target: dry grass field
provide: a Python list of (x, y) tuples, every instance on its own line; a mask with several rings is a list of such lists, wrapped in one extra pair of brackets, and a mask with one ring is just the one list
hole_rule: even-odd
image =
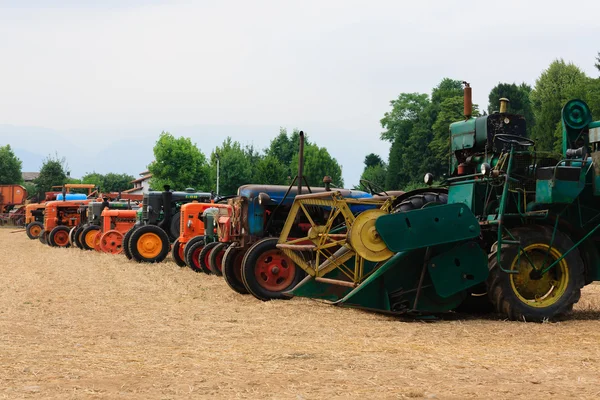
[(0, 229), (0, 399), (37, 398), (49, 399), (112, 398), (139, 399), (216, 398), (293, 399), (339, 398), (382, 399), (415, 398), (461, 399), (468, 398), (600, 398), (600, 285), (586, 288), (575, 313), (569, 321), (541, 324), (508, 322), (494, 319), (454, 318), (428, 323), (401, 320), (356, 310), (339, 308), (304, 299), (265, 303), (232, 292), (221, 279), (178, 268), (172, 261), (157, 265), (139, 265), (120, 257), (72, 249), (52, 249), (9, 229)]

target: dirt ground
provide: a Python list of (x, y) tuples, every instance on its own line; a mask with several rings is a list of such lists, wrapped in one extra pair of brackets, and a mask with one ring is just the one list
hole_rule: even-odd
[(169, 262), (156, 265), (138, 265), (123, 257), (71, 249), (52, 249), (9, 229), (0, 229), (0, 398), (41, 398), (45, 399), (94, 398), (155, 399), (197, 398), (307, 399), (326, 398), (427, 398), (450, 399), (477, 398), (595, 398), (600, 396), (600, 285), (587, 287), (572, 319), (558, 323), (532, 324), (470, 318), (428, 322), (405, 321), (371, 313), (335, 307), (305, 299), (264, 303), (232, 292), (221, 278), (198, 274)]

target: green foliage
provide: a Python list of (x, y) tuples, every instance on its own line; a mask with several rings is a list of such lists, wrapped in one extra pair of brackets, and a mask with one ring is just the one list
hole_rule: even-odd
[(55, 153), (55, 156), (49, 156), (43, 160), (42, 166), (40, 170), (40, 175), (34, 181), (34, 182), (40, 192), (47, 192), (52, 190), (52, 186), (61, 186), (68, 182), (67, 172), (68, 170), (68, 166), (64, 157), (60, 158)]
[(530, 86), (525, 83), (521, 83), (520, 85), (504, 83), (498, 83), (490, 92), (488, 99), (488, 114), (492, 114), (494, 112), (499, 110), (499, 98), (506, 98), (510, 100), (508, 112), (515, 114), (519, 114), (524, 116), (527, 124), (527, 132), (530, 137), (534, 124), (534, 117), (530, 97), (532, 90)]
[(125, 174), (109, 173), (105, 175), (94, 172), (88, 173), (81, 178), (82, 183), (93, 184), (100, 188), (100, 191), (108, 193), (109, 192), (120, 192), (132, 188), (132, 184), (131, 182), (135, 178), (131, 175)]
[(596, 68), (600, 71), (600, 53), (599, 51), (597, 56), (596, 59), (597, 62), (594, 64)]
[[(385, 166), (381, 164), (378, 164), (373, 166), (367, 166), (363, 172), (360, 179), (362, 180), (366, 180), (372, 183), (376, 186), (376, 190), (379, 188), (386, 188), (386, 176), (387, 172)], [(362, 187), (361, 190), (365, 190)]]
[(28, 199), (30, 199), (37, 196), (38, 192), (37, 188), (35, 184), (31, 182), (25, 182), (21, 184), (25, 187), (25, 188), (27, 191), (27, 195)]
[[(332, 179), (332, 187), (344, 188), (344, 183), (342, 177), (342, 170), (336, 159), (330, 155), (326, 148), (320, 147), (315, 144), (305, 142), (304, 153), (304, 165), (303, 174), (310, 186), (319, 187), (324, 187), (323, 178), (329, 175)], [(291, 171), (297, 171), (298, 167), (298, 154), (295, 154), (292, 160), (291, 167)], [(295, 174), (289, 176), (296, 176)]]
[(289, 184), (289, 168), (280, 162), (276, 157), (269, 155), (263, 157), (257, 162), (254, 173), (253, 183), (260, 184), (284, 185)]
[(217, 153), (220, 161), (219, 166), (220, 175), (219, 184), (219, 195), (235, 195), (239, 186), (246, 184), (252, 183), (253, 173), (254, 169), (248, 149), (243, 149), (238, 141), (234, 141), (228, 136), (221, 146), (217, 146), (210, 156), (210, 164), (211, 190), (216, 190), (217, 158)]
[(562, 141), (561, 131), (556, 129), (561, 119), (561, 109), (568, 100), (575, 98), (586, 99), (586, 85), (589, 81), (583, 72), (573, 64), (560, 59), (553, 62), (540, 76), (536, 81), (535, 89), (531, 92), (531, 99), (533, 111), (535, 118), (535, 125), (532, 132), (532, 137), (536, 142), (537, 150), (556, 151), (561, 151)]
[(16, 156), (12, 150), (10, 145), (8, 144), (4, 146), (0, 146), (0, 184), (17, 184), (22, 182), (22, 174), (21, 170), (22, 166), (22, 161)]
[(365, 158), (364, 163), (365, 164), (365, 168), (372, 167), (379, 165), (383, 165), (384, 163), (380, 156), (373, 153), (369, 153)]
[(385, 113), (380, 122), (385, 131), (381, 133), (381, 139), (393, 142), (397, 137), (407, 138), (412, 131), (415, 124), (425, 109), (430, 103), (427, 95), (418, 93), (401, 93), (396, 100), (392, 100), (390, 103), (392, 110)]
[(210, 184), (208, 167), (205, 155), (192, 143), (190, 138), (181, 137), (176, 138), (171, 134), (167, 132), (162, 132), (153, 149), (155, 160), (148, 166), (149, 170), (153, 175), (150, 182), (152, 187), (161, 191), (164, 185), (168, 185), (175, 190), (183, 190), (191, 186), (197, 190), (208, 190)]
[[(280, 128), (280, 133), (271, 142), (269, 147), (265, 152), (265, 156), (271, 156), (278, 160), (285, 168), (284, 178), (286, 182), (297, 175), (297, 168), (293, 169), (290, 162), (294, 157), (298, 155), (300, 139), (299, 131), (296, 128), (289, 137), (286, 128)], [(305, 135), (305, 147), (311, 144)]]

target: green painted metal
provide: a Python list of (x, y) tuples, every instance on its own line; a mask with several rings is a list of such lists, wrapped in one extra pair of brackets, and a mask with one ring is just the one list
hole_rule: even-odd
[(480, 229), (477, 219), (466, 205), (459, 203), (422, 208), (423, 209), (386, 215), (380, 217), (376, 220), (375, 225), (377, 231), (389, 249), (394, 252), (399, 252), (450, 243), (478, 237), (480, 233)]
[(455, 247), (432, 258), (428, 264), (428, 270), (431, 280), (436, 291), (442, 298), (447, 298), (453, 295), (485, 281), (488, 276), (488, 261), (487, 254), (474, 242), (467, 242)]
[(582, 131), (585, 128), (592, 122), (592, 117), (591, 112), (586, 103), (578, 99), (573, 99), (566, 103), (562, 110), (562, 116), (563, 138), (562, 148), (563, 154), (566, 154), (567, 150), (571, 148), (571, 143), (575, 143), (579, 139)]
[[(461, 203), (465, 205), (470, 209), (473, 209), (473, 202), (475, 190), (476, 186), (472, 184), (465, 184), (463, 181), (463, 184), (450, 186), (448, 190), (448, 203), (452, 204), (457, 203)], [(473, 183), (476, 181), (468, 181)]]
[(457, 122), (450, 125), (451, 146), (454, 151), (473, 148), (475, 145), (475, 117), (464, 121)]
[(575, 201), (585, 188), (585, 181), (580, 180), (578, 181), (566, 181), (554, 179), (549, 180), (536, 180), (536, 188), (535, 199), (536, 203), (547, 204), (560, 204), (562, 203), (569, 204)]

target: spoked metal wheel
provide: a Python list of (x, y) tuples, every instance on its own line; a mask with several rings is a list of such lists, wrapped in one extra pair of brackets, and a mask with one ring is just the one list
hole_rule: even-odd
[(116, 230), (109, 230), (101, 235), (100, 240), (100, 247), (102, 251), (107, 253), (114, 254), (120, 254), (123, 250), (123, 234)]

